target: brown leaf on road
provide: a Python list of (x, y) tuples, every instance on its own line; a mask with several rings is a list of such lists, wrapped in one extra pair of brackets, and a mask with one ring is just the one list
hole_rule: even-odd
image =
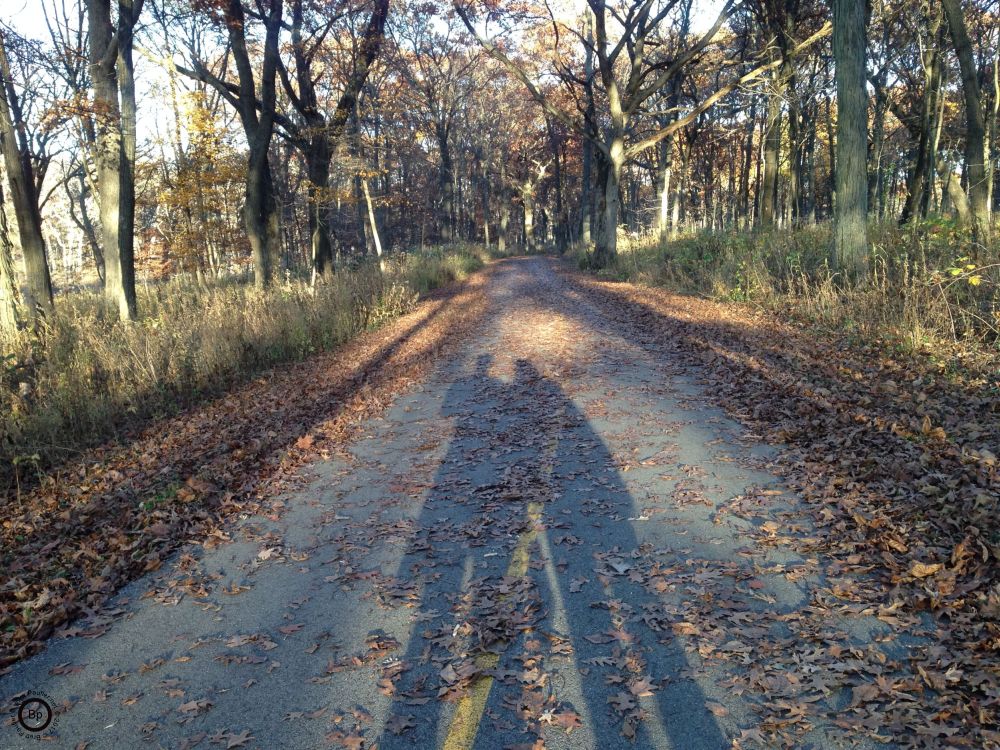
[(254, 739), (250, 731), (246, 730), (237, 734), (229, 734), (226, 739), (226, 750), (231, 750), (234, 748), (242, 747)]
[(715, 702), (707, 701), (705, 704), (706, 708), (715, 716), (721, 718), (728, 716), (730, 712), (726, 707), (721, 704)]
[(411, 715), (402, 716), (393, 714), (395, 715), (390, 716), (386, 723), (386, 729), (396, 736), (400, 735), (408, 731), (412, 728), (416, 726), (415, 721), (415, 717)]
[(186, 702), (180, 705), (177, 710), (181, 713), (201, 714), (207, 712), (214, 704), (210, 701), (206, 699), (197, 699)]
[(620, 692), (615, 695), (608, 698), (608, 702), (614, 709), (620, 713), (624, 713), (635, 709), (637, 706), (635, 698), (632, 694), (624, 692)]
[(68, 662), (64, 662), (49, 669), (49, 674), (54, 676), (75, 674), (80, 672), (88, 665), (84, 664), (73, 664)]
[(629, 689), (632, 694), (637, 697), (651, 697), (656, 687), (649, 679), (648, 676), (634, 681), (629, 684)]

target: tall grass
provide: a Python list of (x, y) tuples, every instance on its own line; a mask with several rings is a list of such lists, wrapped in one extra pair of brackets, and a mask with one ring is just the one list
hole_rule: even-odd
[[(599, 273), (607, 277), (666, 287), (679, 292), (748, 303), (789, 313), (811, 323), (832, 327), (865, 337), (891, 341), (912, 349), (954, 344), (978, 352), (997, 351), (1000, 346), (1000, 247), (973, 247), (967, 235), (945, 220), (931, 220), (905, 229), (893, 224), (873, 225), (867, 275), (859, 279), (844, 279), (827, 267), (832, 230), (828, 224), (792, 229), (692, 233), (664, 243), (655, 237), (621, 238), (617, 263)], [(580, 267), (589, 265), (588, 253), (577, 250)]]
[(77, 291), (58, 297), (56, 313), (36, 332), (23, 331), (0, 340), (0, 491), (127, 428), (174, 413), (206, 396), (216, 394), (266, 368), (337, 347), (364, 330), (376, 327), (410, 310), (420, 295), (466, 276), (483, 265), (485, 255), (472, 246), (390, 257), (382, 270), (372, 262), (340, 270), (327, 281), (314, 286), (290, 279), (263, 290), (230, 280), (202, 285), (186, 279), (139, 288), (140, 321), (125, 324), (109, 320), (98, 294)]

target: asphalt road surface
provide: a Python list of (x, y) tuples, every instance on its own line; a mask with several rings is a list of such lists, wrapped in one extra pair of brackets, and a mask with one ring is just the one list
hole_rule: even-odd
[(222, 538), (181, 551), (167, 567), (123, 590), (113, 626), (103, 636), (60, 639), (0, 680), (0, 698), (18, 706), (29, 689), (45, 695), (56, 720), (40, 732), (28, 732), (11, 717), (0, 728), (0, 747), (133, 748), (461, 748), (492, 749), (810, 747), (867, 746), (867, 735), (837, 719), (852, 699), (842, 680), (849, 658), (824, 651), (824, 628), (861, 650), (886, 631), (874, 617), (834, 617), (814, 600), (823, 565), (769, 540), (810, 531), (793, 498), (765, 468), (771, 452), (714, 405), (695, 368), (621, 332), (547, 259), (506, 260), (491, 287), (486, 325), (425, 381), (406, 392), (342, 454), (306, 467), (300, 487), (270, 504), (271, 513), (242, 519)]

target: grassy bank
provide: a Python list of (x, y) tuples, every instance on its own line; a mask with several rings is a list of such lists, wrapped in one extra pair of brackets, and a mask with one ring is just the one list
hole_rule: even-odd
[[(995, 354), (1000, 348), (1000, 247), (973, 249), (966, 234), (945, 222), (926, 222), (910, 229), (891, 225), (872, 226), (867, 276), (849, 281), (830, 272), (827, 263), (830, 234), (829, 224), (788, 230), (689, 234), (664, 243), (653, 237), (620, 241), (620, 253), (614, 267), (598, 272), (604, 277), (664, 287), (679, 292), (748, 303), (787, 313), (806, 323), (829, 327), (869, 340), (876, 339), (914, 350), (934, 350), (957, 347), (968, 352)], [(588, 267), (589, 255), (580, 249), (576, 256), (581, 267)]]
[(487, 256), (476, 247), (454, 247), (392, 257), (382, 273), (373, 262), (342, 269), (328, 282), (314, 286), (295, 280), (276, 284), (266, 291), (231, 281), (215, 281), (205, 285), (183, 280), (139, 288), (141, 320), (130, 325), (106, 320), (99, 295), (77, 291), (58, 297), (56, 313), (37, 334), (25, 331), (0, 343), (0, 492), (13, 492), (53, 465), (78, 454), (80, 450), (219, 393), (269, 367), (331, 349), (410, 310), (419, 296), (481, 268)]

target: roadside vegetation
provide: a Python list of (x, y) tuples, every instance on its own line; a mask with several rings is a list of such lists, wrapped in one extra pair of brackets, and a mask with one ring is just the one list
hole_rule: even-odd
[(100, 294), (82, 291), (60, 295), (60, 304), (37, 330), (25, 329), (0, 337), (3, 362), (0, 379), (0, 484), (13, 491), (57, 463), (77, 456), (83, 448), (116, 437), (151, 420), (173, 414), (205, 397), (216, 395), (270, 367), (334, 349), (366, 330), (371, 330), (411, 310), (417, 299), (482, 267), (487, 253), (473, 245), (457, 245), (389, 257), (381, 270), (375, 261), (359, 261), (316, 284), (291, 277), (265, 288), (226, 279), (202, 281), (181, 277), (138, 287), (141, 319), (127, 323), (108, 315)]
[[(865, 273), (853, 279), (832, 271), (828, 264), (832, 225), (825, 223), (794, 229), (690, 233), (665, 241), (656, 236), (623, 238), (621, 251), (613, 267), (599, 271), (601, 277), (667, 288), (672, 291), (747, 304), (786, 315), (807, 326), (817, 326), (869, 343), (874, 340), (907, 350), (940, 355), (961, 352), (970, 357), (991, 357), (1000, 352), (1000, 247), (973, 246), (968, 235), (948, 220), (933, 219), (904, 227), (888, 222), (870, 227), (871, 243)], [(590, 269), (591, 255), (583, 248), (573, 253), (580, 268)]]

